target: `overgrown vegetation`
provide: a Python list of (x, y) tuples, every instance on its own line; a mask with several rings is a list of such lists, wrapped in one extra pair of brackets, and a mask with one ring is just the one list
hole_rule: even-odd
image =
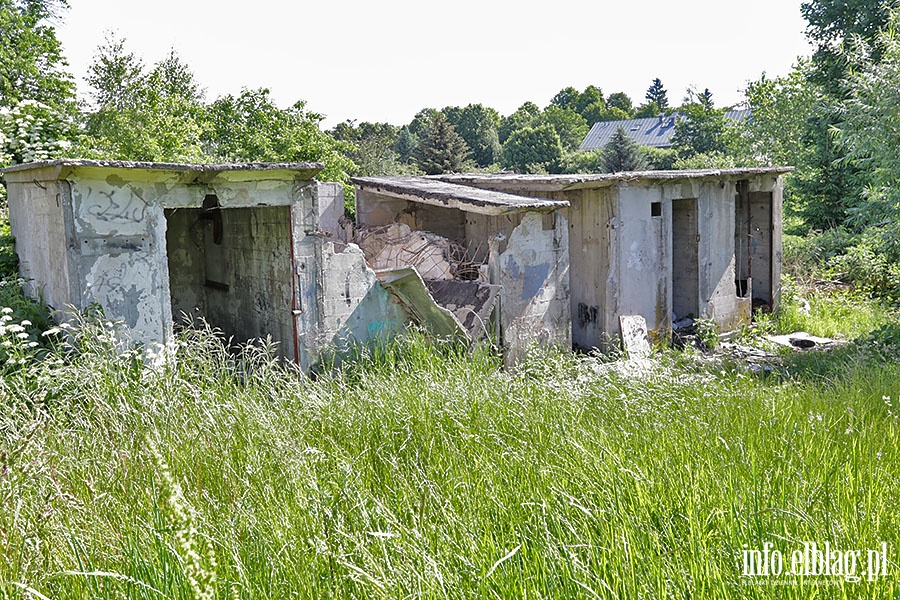
[[(789, 361), (782, 377), (755, 377), (735, 363), (695, 363), (688, 354), (662, 354), (637, 371), (590, 357), (540, 353), (513, 371), (503, 371), (493, 354), (437, 345), (415, 335), (314, 382), (277, 363), (265, 347), (249, 347), (235, 356), (213, 334), (186, 330), (169, 352), (150, 357), (122, 350), (114, 325), (90, 318), (69, 329), (69, 340), (14, 365), (2, 380), (0, 513), (5, 549), (0, 555), (0, 588), (4, 597), (103, 598), (411, 597), (601, 597), (808, 598), (817, 578), (791, 584), (742, 576), (742, 550), (771, 542), (786, 552), (811, 539), (843, 548), (899, 548), (896, 481), (899, 475), (900, 331), (896, 319), (842, 353), (821, 356), (816, 364)], [(892, 598), (896, 572), (891, 577), (855, 583), (839, 577), (825, 578), (828, 594)]]

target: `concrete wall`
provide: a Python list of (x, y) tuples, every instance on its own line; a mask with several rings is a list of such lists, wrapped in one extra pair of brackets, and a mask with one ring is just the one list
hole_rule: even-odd
[(207, 244), (206, 236), (210, 222), (203, 219), (202, 209), (165, 209), (164, 214), (167, 222), (166, 241), (171, 303), (173, 318), (176, 323), (187, 322), (207, 316), (206, 289), (206, 268), (208, 257), (205, 251)]
[(529, 212), (522, 215), (521, 222), (510, 234), (505, 251), (495, 250), (489, 259), (492, 282), (501, 285), (499, 311), (505, 362), (511, 365), (522, 357), (531, 345), (553, 345), (567, 349), (571, 347), (571, 319), (569, 289), (568, 222), (559, 210), (548, 213)]
[(735, 213), (737, 190), (736, 182), (703, 181), (694, 185), (698, 192), (700, 212), (700, 288), (701, 316), (715, 321), (723, 332), (732, 330), (751, 321), (751, 303), (749, 298), (739, 296), (736, 284), (735, 253)]
[[(668, 328), (670, 324), (671, 305), (671, 201), (659, 187), (642, 182), (633, 185), (623, 184), (616, 189), (617, 214), (612, 225), (616, 235), (611, 238), (612, 264), (615, 270), (611, 275), (614, 288), (611, 293), (611, 301), (605, 316), (605, 331), (611, 336), (619, 336), (618, 316), (623, 315), (641, 315), (646, 319), (648, 330), (655, 331)], [(661, 202), (662, 213), (660, 217), (651, 216), (653, 202)]]
[[(398, 215), (408, 208), (410, 204), (408, 201), (391, 197), (357, 187), (355, 204), (356, 210), (356, 222), (362, 226), (385, 226), (399, 219)], [(412, 227), (413, 223), (406, 223)]]
[(16, 242), (16, 250), (19, 257), (21, 275), (26, 281), (25, 290), (28, 295), (41, 298), (51, 306), (61, 310), (73, 302), (66, 248), (65, 205), (64, 198), (68, 197), (68, 185), (64, 182), (48, 182), (44, 184), (15, 184), (8, 200), (11, 230)]
[(71, 179), (72, 228), (69, 233), (71, 258), (75, 260), (75, 269), (70, 271), (77, 300), (73, 305), (82, 309), (93, 303), (101, 305), (108, 317), (124, 321), (136, 341), (143, 343), (164, 343), (170, 338), (172, 321), (165, 239), (166, 223), (162, 206), (146, 191), (132, 188), (115, 180)]
[(385, 341), (403, 331), (406, 326), (412, 322), (409, 316), (389, 293), (383, 289), (376, 279), (374, 271), (367, 266), (364, 254), (358, 246), (324, 242), (321, 248), (322, 266), (319, 284), (321, 292), (320, 326), (321, 336), (317, 344), (321, 351), (332, 349), (339, 353), (350, 351), (359, 346)]
[(341, 184), (332, 182), (319, 182), (316, 187), (317, 224), (318, 229), (333, 239), (344, 242), (348, 241), (345, 231), (341, 224), (341, 220), (345, 213), (343, 187)]

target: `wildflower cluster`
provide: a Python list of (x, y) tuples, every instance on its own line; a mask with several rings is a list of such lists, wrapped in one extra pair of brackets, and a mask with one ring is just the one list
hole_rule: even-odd
[(70, 145), (68, 132), (72, 129), (71, 120), (62, 112), (47, 105), (33, 100), (25, 100), (16, 104), (10, 109), (0, 113), (0, 165), (46, 160), (62, 155)]
[[(0, 360), (6, 369), (13, 368), (19, 365), (26, 365), (39, 352), (41, 345), (31, 321), (26, 319), (16, 321), (11, 307), (1, 307), (0, 312)], [(52, 330), (41, 335), (52, 335)]]

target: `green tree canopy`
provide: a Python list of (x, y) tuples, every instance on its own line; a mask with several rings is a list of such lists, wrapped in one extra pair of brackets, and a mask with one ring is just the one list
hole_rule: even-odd
[(526, 127), (513, 132), (507, 140), (503, 147), (503, 166), (519, 173), (538, 173), (555, 172), (559, 167), (563, 154), (559, 136), (554, 128), (549, 123), (533, 127)]
[(404, 126), (399, 129), (394, 147), (394, 151), (397, 153), (399, 161), (404, 164), (412, 164), (414, 154), (419, 141), (417, 136), (411, 132), (409, 126)]
[(571, 86), (569, 86), (559, 91), (551, 100), (550, 105), (558, 107), (562, 109), (576, 109), (576, 106), (581, 94), (577, 89)]
[(541, 113), (540, 108), (534, 103), (529, 101), (520, 106), (518, 109), (508, 116), (503, 118), (498, 131), (501, 144), (505, 143), (512, 133), (515, 131), (532, 125)]
[(687, 91), (684, 104), (679, 108), (673, 138), (673, 145), (682, 159), (700, 154), (731, 154), (727, 144), (735, 137), (728, 135), (728, 124), (725, 119), (725, 111), (714, 108), (711, 91), (706, 87), (702, 92), (690, 86)]
[(75, 85), (67, 69), (67, 65), (51, 22), (58, 11), (67, 7), (65, 0), (0, 0), (0, 107), (10, 107), (26, 100), (35, 101), (55, 109), (71, 113), (74, 106)]
[[(866, 199), (855, 212), (857, 224), (874, 225), (890, 223), (895, 227), (900, 226), (900, 85), (900, 8), (890, 13), (889, 21), (870, 43), (862, 40), (850, 51), (855, 54), (850, 61), (866, 66), (850, 73), (845, 82), (849, 94), (843, 110), (844, 121), (837, 130), (837, 138), (841, 146), (846, 149), (850, 160), (869, 175)], [(876, 46), (878, 50), (879, 61), (871, 60)], [(895, 245), (900, 245), (900, 236), (894, 235)]]
[(85, 131), (76, 150), (79, 155), (90, 158), (156, 161), (200, 161), (204, 155), (202, 138), (205, 115), (203, 93), (190, 70), (173, 51), (146, 73), (139, 58), (125, 49), (124, 40), (108, 40), (99, 48), (86, 79), (92, 88), (93, 108), (87, 115)]
[(607, 99), (607, 106), (611, 109), (616, 108), (629, 115), (633, 114), (634, 109), (632, 100), (628, 95), (623, 92), (616, 92), (611, 94)]
[(587, 134), (590, 128), (584, 118), (574, 110), (561, 108), (551, 103), (541, 114), (538, 118), (533, 121), (533, 125), (550, 125), (556, 132), (564, 151), (571, 151), (577, 149)]
[(456, 131), (465, 141), (472, 152), (472, 157), (477, 165), (485, 168), (499, 160), (501, 150), (498, 131), (501, 119), (499, 114), (495, 109), (478, 104), (470, 104), (465, 107), (447, 107), (442, 111)]
[(600, 88), (589, 84), (582, 93), (578, 97), (574, 108), (576, 112), (587, 119), (585, 112), (591, 107), (606, 107), (607, 103)]
[(226, 95), (219, 98), (209, 106), (207, 127), (203, 133), (203, 142), (208, 154), (216, 160), (228, 162), (285, 161), (320, 161), (327, 165), (321, 176), (324, 180), (344, 182), (356, 167), (347, 156), (353, 149), (352, 143), (337, 140), (320, 129), (321, 115), (306, 110), (304, 102), (299, 101), (286, 109), (280, 109), (269, 96), (269, 90), (264, 88), (250, 90), (245, 88), (238, 96)]

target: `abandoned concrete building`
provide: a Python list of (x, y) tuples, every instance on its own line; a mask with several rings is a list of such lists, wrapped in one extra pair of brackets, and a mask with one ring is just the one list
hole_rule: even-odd
[(488, 336), (512, 363), (533, 344), (605, 349), (619, 336), (619, 316), (642, 315), (650, 329), (662, 335), (683, 317), (704, 317), (728, 330), (749, 321), (753, 306), (776, 308), (780, 291), (782, 174), (790, 168), (624, 173), (609, 175), (460, 175), (355, 179), (357, 224), (345, 220), (342, 185), (314, 180), (322, 165), (313, 163), (210, 165), (60, 160), (12, 166), (2, 171), (8, 187), (10, 219), (27, 291), (61, 312), (100, 304), (108, 317), (121, 321), (139, 343), (168, 343), (176, 326), (200, 317), (238, 342), (269, 336), (281, 355), (309, 369), (325, 354), (390, 338), (414, 322), (438, 335), (470, 340)]
[[(2, 171), (8, 187), (11, 226), (28, 292), (62, 313), (100, 304), (108, 317), (123, 322), (136, 342), (166, 344), (175, 326), (200, 317), (238, 342), (270, 336), (281, 355), (308, 369), (324, 354), (392, 336), (414, 322), (436, 334), (471, 339), (492, 333), (513, 358), (530, 344), (544, 339), (569, 344), (567, 274), (557, 272), (568, 263), (564, 220), (544, 233), (565, 201), (523, 201), (520, 197), (471, 189), (460, 201), (475, 214), (507, 218), (514, 214), (524, 224), (503, 228), (514, 240), (523, 237), (551, 263), (540, 278), (529, 263), (498, 242), (496, 258), (518, 271), (519, 280), (502, 274), (491, 284), (481, 265), (460, 260), (447, 238), (408, 230), (426, 243), (395, 245), (396, 228), (382, 235), (370, 228), (355, 232), (344, 220), (343, 187), (314, 180), (322, 165), (317, 163), (206, 165), (60, 160), (14, 166)], [(552, 321), (542, 322), (552, 310), (526, 310), (508, 300), (508, 309), (495, 308), (495, 302), (514, 291), (548, 302), (558, 296)], [(493, 326), (492, 315), (505, 329), (503, 335)], [(476, 259), (489, 264), (485, 247)], [(403, 259), (412, 248), (419, 261)]]
[(620, 315), (643, 315), (650, 331), (663, 336), (675, 322), (687, 317), (711, 319), (725, 332), (750, 322), (752, 308), (776, 309), (780, 296), (782, 237), (782, 175), (793, 169), (789, 167), (685, 171), (656, 171), (591, 175), (436, 175), (441, 181), (513, 194), (567, 201), (570, 207), (559, 210), (569, 224), (569, 270), (573, 344), (579, 348), (607, 348), (618, 336)]

